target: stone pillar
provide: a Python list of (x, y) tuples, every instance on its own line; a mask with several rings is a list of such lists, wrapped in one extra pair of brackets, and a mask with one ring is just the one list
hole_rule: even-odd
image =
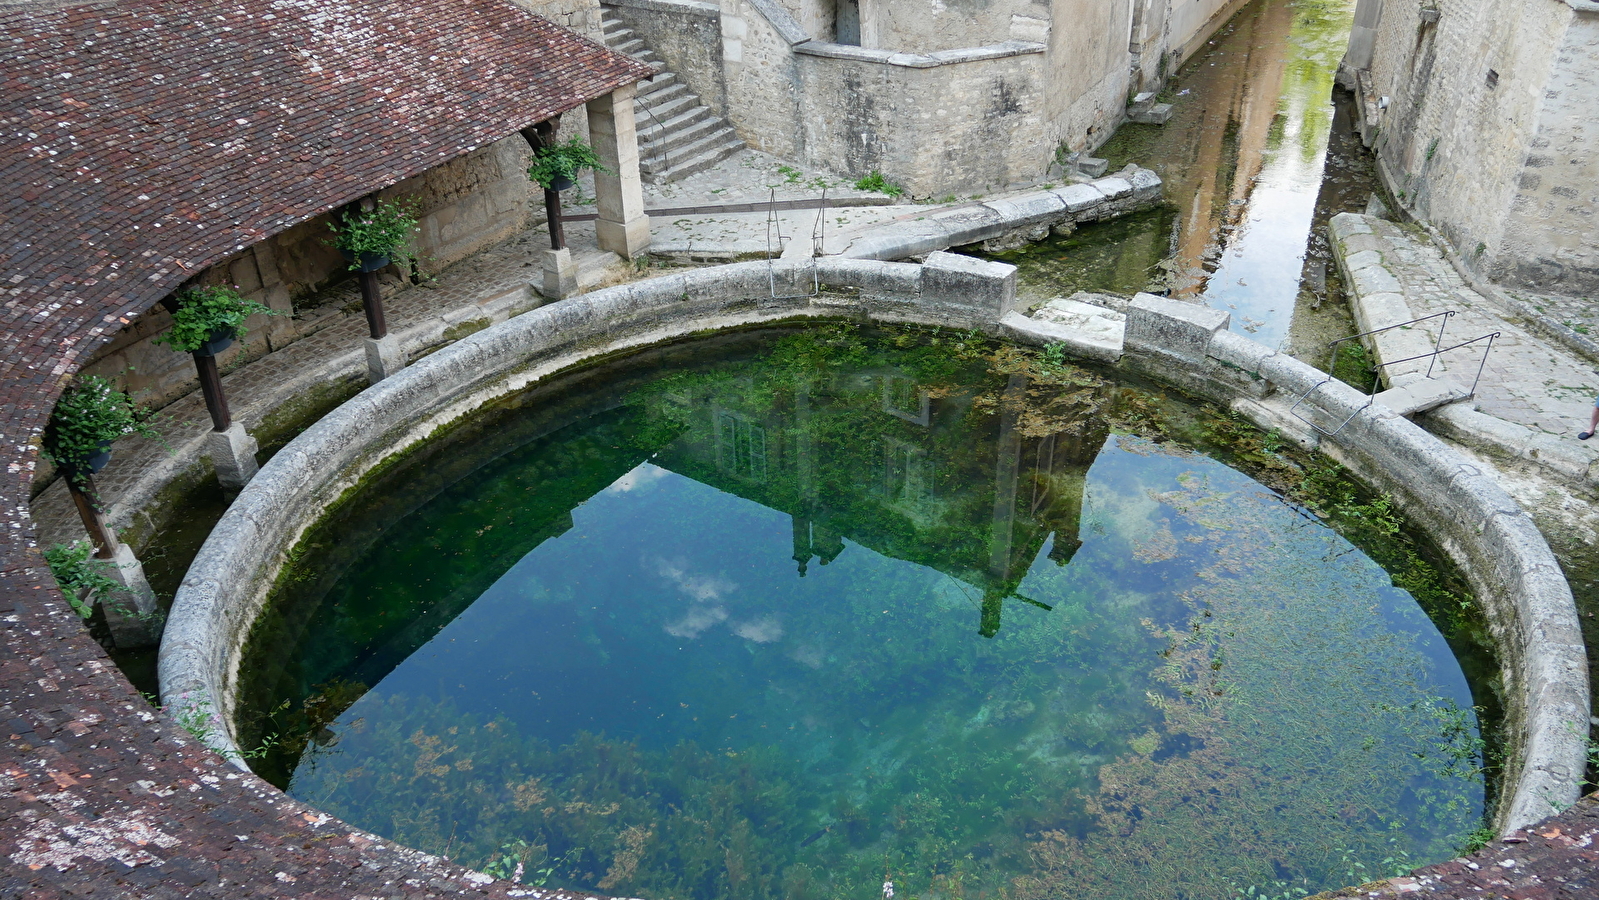
[(610, 173), (595, 171), (595, 190), (598, 214), (596, 233), (599, 247), (631, 260), (648, 249), (650, 241), (649, 223), (644, 211), (633, 103), (637, 87), (629, 84), (588, 103), (590, 141), (601, 162)]
[(394, 374), (405, 367), (407, 363), (406, 353), (399, 337), (391, 333), (379, 338), (367, 337), (364, 344), (369, 378), (369, 382), (374, 384)]
[(124, 587), (127, 596), (122, 601), (103, 604), (103, 610), (113, 641), (118, 648), (135, 649), (156, 645), (160, 633), (156, 599), (141, 564), (129, 546), (118, 542), (106, 574)]
[(543, 279), (538, 291), (547, 298), (553, 300), (562, 300), (580, 293), (577, 266), (568, 248), (545, 250), (543, 261)]
[(226, 493), (235, 494), (244, 487), (258, 470), (255, 454), (258, 449), (256, 440), (246, 432), (241, 423), (233, 422), (226, 430), (210, 432), (206, 438), (206, 449), (212, 460), (219, 482)]

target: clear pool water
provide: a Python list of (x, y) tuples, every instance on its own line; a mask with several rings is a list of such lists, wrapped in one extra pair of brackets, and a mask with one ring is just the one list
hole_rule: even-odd
[[(432, 443), (377, 479), (309, 536), (255, 636), (247, 666), (245, 733), (279, 740), (258, 767), (297, 796), (368, 830), (525, 882), (661, 900), (856, 898), (963, 898), (1231, 898), (1250, 888), (1295, 896), (1450, 856), (1480, 821), (1485, 795), (1469, 653), (1447, 574), (1429, 567), (1392, 512), (1323, 464), (1294, 459), (1271, 437), (1157, 391), (967, 336), (838, 327), (741, 334), (648, 353), (565, 378)], [(1326, 522), (1354, 522), (1393, 575)], [(1425, 595), (1444, 631), (1396, 580)]]

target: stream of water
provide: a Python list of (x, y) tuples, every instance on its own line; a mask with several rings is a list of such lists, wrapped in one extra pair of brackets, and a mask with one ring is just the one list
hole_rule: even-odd
[(1232, 313), (1232, 329), (1317, 363), (1325, 341), (1351, 333), (1351, 319), (1329, 280), (1330, 258), (1324, 224), (1338, 212), (1364, 210), (1372, 193), (1379, 190), (1369, 158), (1352, 131), (1348, 97), (1335, 95), (1334, 78), (1352, 23), (1353, 0), (1258, 0), (1239, 11), (1172, 80), (1162, 98), (1174, 104), (1174, 116), (1164, 126), (1125, 124), (1099, 152), (1116, 169), (1131, 161), (1161, 174), (1170, 208), (1084, 228), (1075, 234), (997, 256), (1019, 266), (1022, 296), (1036, 303), (1082, 290), (1126, 294), (1147, 290), (1193, 299)]

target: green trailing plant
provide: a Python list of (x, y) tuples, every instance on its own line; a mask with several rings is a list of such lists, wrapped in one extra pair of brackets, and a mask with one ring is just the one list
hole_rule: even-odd
[(57, 466), (67, 471), (79, 482), (87, 475), (91, 458), (110, 449), (112, 442), (126, 434), (135, 433), (150, 437), (159, 437), (146, 412), (132, 404), (127, 395), (102, 376), (82, 375), (75, 379), (58, 400), (44, 434), (43, 454)]
[(255, 760), (266, 756), (279, 741), (277, 734), (266, 735), (250, 750), (229, 749), (222, 746), (222, 731), (218, 716), (208, 699), (202, 697), (198, 698), (186, 693), (180, 696), (178, 703), (160, 708), (171, 715), (176, 724), (198, 741), (220, 755), (231, 760)]
[(575, 138), (536, 150), (533, 163), (528, 170), (528, 177), (545, 189), (552, 189), (552, 185), (559, 179), (575, 179), (580, 172), (587, 170), (610, 174), (615, 174), (604, 165), (595, 150), (580, 138)]
[(165, 344), (178, 352), (191, 353), (203, 348), (217, 332), (227, 332), (240, 339), (247, 333), (242, 323), (253, 314), (276, 315), (275, 311), (256, 301), (245, 298), (232, 288), (224, 286), (203, 286), (186, 290), (178, 295), (178, 307), (172, 314), (172, 324), (166, 333), (155, 338), (153, 342)]
[(906, 190), (901, 186), (889, 180), (879, 171), (873, 170), (866, 176), (857, 181), (854, 186), (857, 190), (870, 191), (882, 193), (894, 198), (898, 198), (906, 194)]
[(378, 199), (370, 210), (354, 210), (346, 212), (338, 223), (330, 222), (329, 227), (335, 234), (332, 245), (353, 258), (349, 266), (350, 271), (360, 271), (362, 255), (384, 257), (396, 262), (407, 263), (414, 257), (409, 250), (410, 239), (418, 229), (415, 204), (409, 200), (392, 200)]
[(43, 555), (58, 585), (74, 610), (84, 619), (91, 618), (94, 602), (109, 603), (126, 593), (126, 589), (109, 575), (109, 570), (114, 564), (108, 561), (93, 558), (93, 546), (85, 541), (76, 541), (71, 544), (60, 544), (45, 550)]

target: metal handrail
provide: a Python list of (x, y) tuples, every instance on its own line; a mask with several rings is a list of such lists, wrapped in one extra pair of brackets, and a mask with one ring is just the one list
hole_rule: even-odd
[[(823, 254), (827, 194), (825, 186), (822, 191), (812, 235), (813, 251), (808, 261), (812, 282), (810, 293), (786, 295), (778, 295), (774, 260), (783, 253), (783, 239), (774, 188), (770, 188), (767, 222), (766, 245), (770, 298), (776, 300), (810, 298), (820, 294), (820, 285), (817, 259)], [(777, 252), (774, 258), (772, 240), (774, 229), (777, 237)]]
[(1337, 339), (1328, 343), (1332, 353), (1326, 377), (1309, 388), (1290, 406), (1289, 413), (1323, 435), (1335, 436), (1358, 415), (1373, 404), (1376, 394), (1367, 394), (1367, 403), (1356, 409), (1334, 429), (1329, 431), (1297, 411), (1315, 391), (1334, 380), (1339, 349), (1342, 343), (1440, 318), (1444, 320), (1440, 327), (1431, 352), (1401, 359), (1380, 362), (1370, 367), (1372, 373), (1387, 367), (1424, 358), (1430, 359), (1425, 377), (1430, 379), (1440, 355), (1484, 340), (1488, 341), (1470, 390), (1464, 399), (1473, 399), (1495, 339), (1501, 336), (1501, 332), (1493, 332), (1446, 347), (1442, 343), (1448, 320), (1457, 314), (1453, 309)]

